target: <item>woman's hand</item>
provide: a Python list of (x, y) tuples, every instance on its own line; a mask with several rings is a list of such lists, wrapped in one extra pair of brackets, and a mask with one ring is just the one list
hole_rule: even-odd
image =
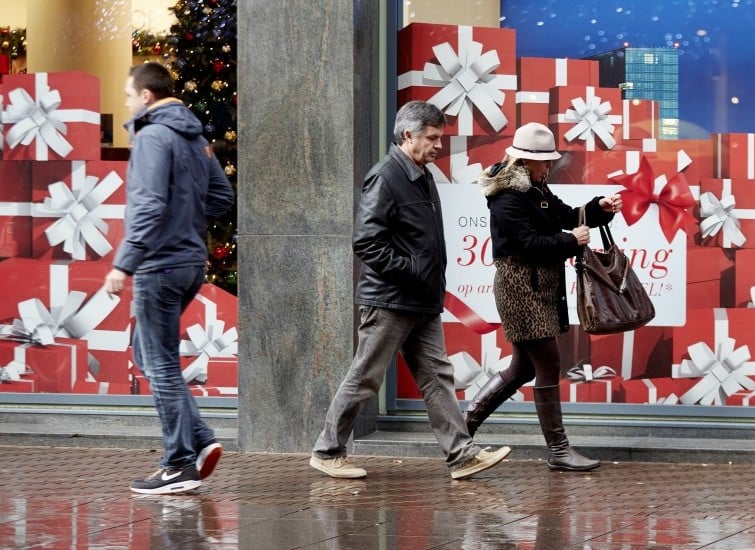
[(620, 212), (622, 207), (622, 199), (620, 194), (615, 194), (608, 197), (604, 197), (600, 199), (599, 204), (602, 209), (606, 212), (610, 212), (615, 213)]
[(575, 236), (579, 245), (582, 246), (588, 244), (590, 240), (590, 231), (589, 227), (585, 225), (580, 226), (576, 227), (570, 232)]

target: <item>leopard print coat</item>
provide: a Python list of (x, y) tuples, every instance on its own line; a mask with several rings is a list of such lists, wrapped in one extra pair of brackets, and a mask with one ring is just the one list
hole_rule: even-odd
[[(558, 336), (561, 332), (557, 308), (560, 265), (537, 266), (526, 263), (516, 256), (505, 256), (500, 258), (495, 258), (496, 271), (494, 279), (494, 298), (507, 340), (513, 342)], [(479, 179), (480, 190), (487, 198), (498, 194), (505, 189), (512, 189), (526, 194), (531, 185), (527, 171), (522, 166), (514, 165), (503, 168), (493, 176), (489, 168)], [(537, 290), (533, 290), (532, 280), (537, 278)]]

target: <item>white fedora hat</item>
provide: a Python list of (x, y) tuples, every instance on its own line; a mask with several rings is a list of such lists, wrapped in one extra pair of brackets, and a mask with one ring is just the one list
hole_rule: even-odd
[(515, 131), (512, 145), (507, 148), (505, 152), (510, 156), (516, 158), (535, 160), (553, 160), (558, 159), (562, 156), (555, 150), (555, 142), (553, 134), (548, 127), (540, 123), (535, 122), (531, 122), (522, 126)]

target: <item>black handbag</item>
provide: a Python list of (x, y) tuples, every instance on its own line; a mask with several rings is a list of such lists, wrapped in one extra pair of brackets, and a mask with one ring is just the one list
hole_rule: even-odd
[[(575, 262), (577, 277), (577, 310), (580, 323), (585, 332), (592, 334), (602, 334), (615, 333), (633, 330), (645, 325), (655, 317), (655, 311), (652, 302), (632, 268), (626, 255), (615, 245), (610, 229), (607, 225), (599, 226), (604, 251), (595, 251), (586, 246), (582, 246)], [(579, 214), (580, 225), (585, 223), (585, 214), (583, 206)]]

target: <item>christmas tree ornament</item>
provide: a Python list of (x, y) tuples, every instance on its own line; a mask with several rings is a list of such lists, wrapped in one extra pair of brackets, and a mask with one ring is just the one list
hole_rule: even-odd
[(225, 166), (224, 171), (227, 176), (231, 177), (236, 175), (237, 170), (235, 166), (229, 163)]
[(197, 87), (197, 83), (193, 80), (188, 80), (184, 85), (184, 90), (188, 92), (192, 92), (196, 91)]
[(227, 130), (224, 135), (224, 139), (229, 142), (235, 142), (237, 138), (237, 133), (233, 130)]
[(227, 86), (227, 83), (223, 81), (220, 80), (216, 80), (212, 82), (211, 86), (213, 90), (218, 91), (222, 91), (223, 88)]

